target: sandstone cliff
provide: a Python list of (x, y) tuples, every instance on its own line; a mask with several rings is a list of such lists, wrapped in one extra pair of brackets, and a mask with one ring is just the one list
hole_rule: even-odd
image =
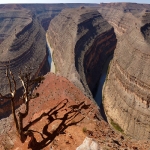
[(102, 68), (107, 58), (112, 55), (115, 48), (116, 43), (116, 39), (113, 28), (109, 25), (97, 11), (93, 9), (89, 9), (84, 7), (81, 7), (76, 9), (65, 9), (57, 16), (51, 21), (48, 31), (48, 39), (50, 44), (54, 51), (53, 54), (54, 61), (56, 68), (57, 73), (67, 78), (71, 81), (85, 93), (89, 96), (91, 96), (91, 90), (93, 94), (97, 83), (100, 77)]
[[(4, 95), (9, 93), (8, 82), (5, 76), (5, 65), (10, 65), (10, 68), (15, 75), (17, 82), (18, 94), (18, 98), (21, 91), (17, 73), (18, 73), (20, 68), (24, 72), (26, 67), (30, 66), (32, 70), (32, 75), (36, 75), (40, 74), (41, 75), (46, 74), (49, 70), (49, 66), (47, 58), (48, 52), (47, 54), (45, 32), (43, 29), (47, 30), (49, 23), (53, 17), (57, 15), (63, 8), (70, 7), (78, 7), (83, 5), (90, 6), (94, 6), (98, 4), (5, 4), (2, 5), (0, 5), (0, 77), (0, 93), (4, 94)], [(5, 112), (10, 112), (10, 102), (7, 100), (0, 100), (0, 118), (7, 116), (10, 114)], [(16, 101), (16, 106), (19, 106), (23, 101)]]
[(64, 9), (67, 8), (74, 8), (82, 6), (93, 7), (98, 6), (98, 4), (78, 3), (59, 3), (61, 4), (57, 3), (59, 4), (21, 4), (22, 7), (30, 10), (36, 15), (38, 19), (41, 23), (44, 29), (47, 30), (49, 25), (50, 21)]
[(149, 13), (144, 6), (138, 5), (136, 4), (132, 5), (132, 9), (127, 8), (131, 5), (125, 7), (121, 4), (120, 4), (123, 8), (118, 7), (114, 3), (114, 6), (104, 6), (99, 10), (102, 14), (105, 19), (114, 26), (118, 41), (113, 60), (111, 63), (108, 77), (103, 92), (103, 102), (106, 114), (109, 120), (110, 124), (124, 133), (138, 139), (150, 139), (150, 95), (150, 72), (149, 67), (150, 63), (149, 38), (149, 24), (150, 20), (149, 17)]
[[(17, 88), (18, 90), (21, 86), (18, 76), (19, 68), (24, 73), (29, 66), (32, 72), (32, 76), (35, 76), (39, 74), (43, 74), (47, 72), (49, 68), (47, 64), (46, 42), (45, 36), (45, 32), (38, 21), (35, 15), (33, 15), (30, 11), (23, 9), (12, 9), (4, 7), (6, 8), (1, 10), (0, 11), (0, 33), (1, 37), (0, 50), (0, 92), (4, 95), (9, 93), (9, 87), (7, 78), (5, 76), (6, 65), (9, 65), (13, 73), (17, 83)], [(6, 100), (1, 100), (0, 103), (0, 117), (4, 116), (5, 112), (9, 110), (10, 110), (10, 101)], [(17, 101), (16, 103), (17, 107), (21, 102)], [(18, 94), (22, 91), (20, 90)]]
[[(89, 139), (87, 143), (89, 148), (94, 141), (100, 149), (109, 149), (114, 150), (118, 149), (143, 150), (149, 150), (150, 144), (147, 140), (149, 137), (148, 133), (149, 131), (149, 107), (149, 102), (146, 98), (149, 89), (149, 85), (144, 81), (148, 81), (145, 75), (140, 76), (139, 72), (142, 70), (142, 74), (146, 74), (146, 67), (143, 65), (148, 64), (149, 53), (146, 49), (149, 44), (149, 15), (148, 10), (141, 11), (138, 15), (131, 13), (118, 18), (119, 23), (116, 22), (115, 31), (120, 31), (117, 33), (118, 43), (117, 48), (115, 53), (115, 57), (110, 68), (109, 80), (106, 84), (104, 92), (104, 102), (105, 108), (108, 113), (107, 116), (111, 115), (110, 123), (120, 131), (139, 138), (143, 135), (146, 140), (139, 140), (138, 142), (118, 133), (114, 132), (111, 128), (101, 117), (98, 106), (87, 97), (82, 91), (90, 95), (90, 90), (93, 92), (97, 82), (99, 79), (103, 65), (108, 57), (113, 54), (113, 51), (116, 45), (116, 38), (113, 29), (102, 17), (98, 12), (82, 7), (79, 9), (73, 10), (69, 10), (68, 14), (65, 9), (59, 16), (55, 18), (48, 32), (49, 41), (54, 50), (54, 57), (57, 71), (61, 76), (57, 76), (50, 73), (45, 76), (45, 79), (39, 88), (34, 91), (39, 93), (40, 97), (30, 101), (29, 115), (24, 120), (24, 130), (30, 129), (37, 143), (32, 143), (33, 139), (29, 136), (25, 143), (21, 143), (16, 134), (14, 122), (11, 115), (0, 120), (0, 149), (21, 149), (25, 150), (30, 148), (47, 150), (48, 149), (58, 150), (65, 149), (76, 149), (84, 140)], [(23, 61), (23, 65), (34, 65), (34, 57), (38, 59), (36, 56), (43, 57), (42, 61), (35, 63), (40, 64), (36, 69), (34, 75), (39, 73), (45, 67), (46, 55), (46, 51), (45, 34), (36, 17), (29, 12), (25, 11), (21, 13), (20, 7), (14, 6), (15, 12), (15, 16), (19, 11), (21, 18), (25, 15), (25, 20), (21, 28), (12, 29), (13, 38), (9, 38), (11, 34), (1, 36), (2, 42), (0, 46), (6, 46), (9, 48), (5, 51), (1, 51), (2, 56), (8, 56), (5, 61), (0, 55), (3, 65), (9, 63), (13, 71), (16, 72), (18, 65), (15, 61), (19, 63), (20, 66)], [(36, 49), (29, 48), (27, 43), (27, 53), (35, 50), (32, 56), (26, 54), (21, 41), (34, 45)], [(3, 114), (6, 109), (6, 105), (5, 101), (1, 101), (1, 106), (4, 108), (0, 110)], [(122, 121), (125, 117), (128, 124), (127, 131), (121, 127), (127, 122)], [(21, 105), (16, 112), (25, 110), (24, 105)], [(119, 24), (123, 18), (124, 26), (119, 28)], [(104, 15), (105, 9), (101, 14), (107, 19), (107, 13)], [(113, 16), (119, 16), (119, 13), (114, 11)], [(14, 28), (11, 20), (9, 21), (10, 27)], [(139, 47), (137, 40), (141, 42), (143, 46)], [(129, 17), (130, 23), (124, 24)], [(7, 19), (2, 23), (7, 25)], [(109, 22), (113, 25), (115, 19)], [(4, 75), (5, 68), (1, 66)], [(137, 65), (140, 61), (142, 67)], [(142, 22), (138, 20), (140, 15)], [(132, 34), (134, 34), (136, 38), (133, 39)], [(144, 95), (141, 102), (141, 94)], [(41, 32), (38, 36), (36, 31)], [(130, 25), (134, 28), (129, 29)], [(120, 48), (125, 50), (121, 52)], [(138, 136), (135, 130), (140, 134)], [(16, 23), (15, 27), (20, 24)], [(35, 45), (37, 40), (37, 48)], [(135, 51), (137, 55), (133, 55)], [(26, 56), (22, 58), (22, 54)], [(61, 77), (63, 75), (68, 78)], [(118, 117), (114, 117), (113, 113)], [(35, 51), (38, 50), (38, 55)], [(76, 84), (79, 88), (73, 85)], [(17, 105), (22, 104), (18, 102)], [(144, 125), (145, 130), (142, 129)], [(9, 15), (13, 14), (12, 11)], [(128, 62), (128, 56), (130, 61)], [(32, 64), (30, 60), (33, 60)], [(6, 33), (2, 30), (1, 32)], [(7, 46), (10, 42), (11, 44)], [(71, 80), (74, 84), (70, 82)], [(133, 119), (135, 120), (133, 124)], [(98, 71), (99, 66), (100, 70)]]

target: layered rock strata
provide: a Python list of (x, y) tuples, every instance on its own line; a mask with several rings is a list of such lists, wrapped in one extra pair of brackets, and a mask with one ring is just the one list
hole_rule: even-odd
[(135, 15), (131, 12), (124, 13), (124, 9), (120, 10), (114, 8), (103, 7), (100, 11), (103, 15), (114, 27), (117, 34), (118, 41), (113, 60), (111, 63), (109, 72), (107, 80), (105, 84), (105, 87), (103, 91), (103, 102), (106, 114), (109, 121), (112, 126), (118, 130), (137, 139), (150, 139), (150, 78), (150, 72), (149, 67), (150, 63), (149, 38), (149, 23), (150, 21), (148, 12), (144, 10), (142, 12), (141, 10)]
[(99, 5), (100, 4), (84, 3), (56, 3), (54, 4), (0, 4), (0, 9), (5, 10), (11, 9), (16, 10), (20, 10), (25, 9), (29, 10), (37, 16), (37, 18), (41, 24), (44, 29), (47, 30), (49, 25), (50, 21), (64, 9), (67, 8), (73, 8), (85, 6), (88, 7), (98, 7)]
[[(48, 49), (46, 49), (46, 43), (45, 32), (42, 27), (47, 30), (49, 23), (53, 17), (57, 15), (63, 8), (70, 7), (77, 7), (83, 5), (92, 6), (92, 4), (35, 4), (13, 4), (7, 5), (0, 5), (0, 76), (1, 74), (0, 81), (1, 81), (0, 88), (0, 92), (4, 95), (9, 93), (8, 82), (5, 76), (5, 69), (7, 68), (4, 66), (9, 64), (11, 69), (15, 76), (17, 84), (18, 94), (17, 100), (21, 93), (20, 85), (21, 87), (20, 82), (17, 75), (20, 68), (24, 72), (26, 67), (30, 66), (32, 70), (32, 76), (41, 75), (46, 74), (49, 70), (49, 66), (47, 58), (48, 53)], [(1, 104), (0, 109), (1, 115), (0, 113), (0, 118), (8, 115), (10, 111), (10, 102), (7, 100), (1, 100), (0, 103)], [(16, 106), (19, 106), (23, 101), (16, 101)]]
[[(9, 90), (9, 86), (7, 78), (5, 76), (6, 69), (6, 65), (9, 65), (10, 68), (13, 73), (16, 80), (18, 92), (18, 97), (21, 90), (21, 85), (18, 76), (19, 70), (23, 71), (24, 73), (29, 66), (32, 73), (32, 76), (36, 76), (40, 74), (40, 75), (46, 73), (49, 69), (47, 64), (48, 64), (47, 60), (46, 43), (45, 32), (38, 21), (36, 17), (31, 12), (24, 9), (21, 10), (6, 10), (0, 11), (0, 31), (1, 35), (4, 35), (3, 40), (0, 45), (0, 92), (4, 95), (8, 94), (10, 92)], [(0, 109), (0, 117), (2, 117), (5, 113), (7, 111), (10, 109), (10, 101), (8, 100), (4, 100), (4, 99), (0, 101), (1, 102)], [(21, 102), (17, 101), (15, 105), (19, 105)]]
[(98, 6), (98, 4), (94, 4), (78, 3), (65, 3), (59, 4), (60, 3), (56, 4), (21, 4), (22, 7), (30, 10), (35, 13), (38, 19), (41, 23), (44, 29), (47, 30), (49, 25), (50, 21), (64, 9), (67, 8), (74, 8), (82, 6), (93, 7)]
[(93, 9), (89, 9), (84, 7), (81, 7), (76, 9), (65, 9), (57, 16), (51, 21), (48, 31), (48, 38), (50, 45), (54, 50), (53, 55), (54, 61), (56, 68), (57, 73), (67, 78), (80, 88), (83, 92), (89, 96), (91, 96), (91, 90), (93, 94), (97, 83), (100, 77), (102, 68), (107, 58), (112, 55), (115, 48), (116, 43), (116, 39), (113, 28), (106, 22), (98, 11)]

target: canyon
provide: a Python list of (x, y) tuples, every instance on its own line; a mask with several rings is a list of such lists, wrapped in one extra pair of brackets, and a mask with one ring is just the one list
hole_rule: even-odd
[(127, 3), (121, 4), (113, 4), (109, 5), (101, 4), (99, 11), (108, 22), (114, 27), (117, 38), (117, 45), (115, 51), (114, 57), (110, 65), (109, 73), (103, 91), (103, 103), (107, 118), (109, 120), (110, 124), (117, 123), (120, 128), (122, 132), (128, 135), (137, 139), (150, 139), (150, 109), (149, 94), (150, 78), (149, 65), (150, 61), (149, 57), (150, 53), (149, 48), (149, 15), (150, 5), (126, 4)]
[[(33, 93), (39, 92), (39, 97), (30, 101), (30, 107), (29, 114), (24, 121), (24, 128), (31, 130), (37, 142), (33, 145), (32, 137), (29, 136), (25, 142), (21, 143), (16, 133), (11, 111), (10, 100), (4, 99), (0, 99), (0, 141), (0, 149), (24, 149), (22, 150), (30, 149), (34, 150), (41, 149), (45, 150), (78, 149), (85, 147), (86, 140), (96, 144), (97, 149), (92, 150), (104, 149), (117, 150), (115, 149), (143, 150), (149, 150), (150, 144), (150, 99), (149, 91), (150, 87), (149, 58), (149, 49), (150, 39), (149, 35), (150, 29), (150, 5), (146, 4), (126, 3), (102, 3), (100, 4), (20, 4), (0, 5), (0, 92), (4, 95), (9, 94), (9, 85), (5, 76), (6, 66), (7, 64), (13, 73), (17, 84), (18, 94), (15, 101), (16, 109), (16, 113), (25, 109), (25, 107), (20, 97), (22, 93), (22, 89), (18, 77), (18, 71), (27, 72), (29, 67), (32, 72), (32, 77), (40, 76), (44, 76), (45, 80), (37, 87), (33, 91)], [(99, 90), (101, 95), (96, 98)], [(100, 88), (97, 87), (100, 82)]]
[[(6, 67), (7, 65), (14, 75), (14, 77), (16, 81), (16, 85), (19, 93), (21, 93), (21, 83), (18, 77), (19, 71), (25, 72), (30, 70), (32, 72), (31, 76), (36, 76), (40, 74), (44, 74), (47, 73), (49, 67), (47, 64), (47, 56), (45, 32), (44, 30), (39, 23), (36, 17), (30, 11), (23, 8), (22, 9), (17, 7), (16, 9), (11, 9), (6, 7), (1, 9), (0, 10), (0, 16), (1, 20), (0, 25), (0, 31), (2, 36), (0, 46), (0, 93), (4, 95), (8, 94), (10, 92), (9, 89), (9, 84), (7, 79), (5, 75), (6, 71)], [(6, 99), (7, 100), (1, 100), (0, 111), (0, 117), (3, 117), (3, 114), (7, 114), (6, 112), (10, 110), (10, 101)], [(16, 104), (18, 107), (21, 103), (21, 101), (17, 101)], [(19, 94), (17, 95), (20, 96)]]
[[(136, 141), (118, 133), (113, 131), (111, 127), (102, 118), (98, 106), (96, 106), (94, 102), (84, 95), (83, 92), (67, 79), (53, 73), (49, 73), (43, 77), (45, 77), (45, 79), (41, 85), (34, 91), (39, 93), (39, 97), (30, 101), (29, 115), (24, 119), (24, 126), (25, 128), (29, 127), (30, 130), (32, 130), (37, 142), (33, 147), (31, 143), (31, 137), (28, 137), (26, 141), (22, 144), (16, 133), (15, 125), (13, 121), (13, 116), (11, 115), (8, 117), (0, 120), (0, 140), (2, 141), (0, 144), (0, 149), (3, 150), (9, 149), (15, 150), (19, 149), (26, 150), (28, 149), (37, 150), (41, 149), (46, 150), (60, 150), (64, 149), (66, 150), (77, 149), (82, 143), (85, 139), (89, 139), (97, 143), (100, 150), (111, 149), (109, 150), (123, 149), (136, 150), (134, 149), (145, 150), (149, 150), (150, 143), (146, 140), (142, 140)], [(49, 122), (50, 117), (54, 117), (54, 112), (57, 112), (57, 115), (53, 122)], [(21, 105), (16, 111), (16, 113), (25, 109), (24, 105)], [(76, 108), (73, 112), (73, 106), (76, 106)], [(32, 121), (35, 124), (31, 125)], [(39, 121), (35, 122), (37, 118)], [(56, 137), (52, 140), (53, 136)], [(65, 120), (61, 120), (62, 117)]]
[(67, 78), (83, 91), (86, 95), (93, 99), (92, 96), (96, 88), (97, 83), (99, 80), (101, 74), (102, 68), (106, 61), (109, 56), (113, 54), (115, 47), (117, 41), (115, 35), (113, 28), (106, 22), (97, 10), (93, 9), (89, 9), (82, 7), (74, 9), (65, 9), (54, 18), (50, 23), (49, 28), (47, 32), (50, 45), (54, 51), (53, 56), (54, 62), (56, 66), (56, 73), (62, 76)]
[[(0, 93), (3, 95), (8, 95), (9, 91), (9, 86), (8, 81), (5, 75), (6, 69), (7, 64), (14, 75), (16, 82), (18, 91), (18, 95), (15, 99), (19, 99), (22, 91), (21, 87), (21, 83), (18, 77), (18, 74), (20, 70), (23, 72), (30, 71), (32, 72), (31, 76), (34, 77), (40, 75), (44, 75), (49, 72), (50, 68), (48, 61), (48, 50), (46, 42), (46, 30), (49, 24), (50, 20), (62, 10), (66, 7), (78, 7), (83, 4), (68, 4), (44, 5), (32, 4), (34, 5), (22, 4), (11, 4), (5, 5), (0, 5)], [(0, 102), (0, 118), (6, 117), (6, 116), (10, 115), (11, 111), (10, 102), (8, 99), (2, 99)], [(23, 103), (21, 100), (15, 102), (17, 108)], [(90, 6), (90, 4), (86, 4)], [(47, 18), (44, 17), (47, 16)]]

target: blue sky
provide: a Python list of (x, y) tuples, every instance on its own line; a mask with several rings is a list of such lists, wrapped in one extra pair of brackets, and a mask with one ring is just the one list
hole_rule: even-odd
[(150, 4), (150, 0), (3, 0), (3, 1), (1, 0), (0, 4), (7, 3), (98, 3), (105, 2), (103, 3), (116, 2), (128, 2), (141, 3), (145, 3)]

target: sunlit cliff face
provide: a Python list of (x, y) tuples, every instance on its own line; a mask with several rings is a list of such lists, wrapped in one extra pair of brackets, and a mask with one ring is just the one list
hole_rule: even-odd
[[(82, 7), (77, 9), (68, 9), (64, 10), (57, 16), (51, 21), (48, 31), (48, 36), (50, 44), (54, 52), (53, 56), (56, 67), (57, 72), (63, 76), (68, 78), (71, 81), (93, 100), (92, 95), (95, 90), (100, 77), (103, 66), (108, 57), (113, 54), (115, 48), (116, 42), (116, 37), (113, 29), (103, 18), (95, 9), (89, 9)], [(76, 10), (79, 13), (75, 13)]]
[[(21, 89), (21, 83), (18, 77), (19, 71), (21, 70), (22, 72), (31, 71), (31, 76), (43, 75), (48, 72), (47, 58), (46, 47), (46, 43), (45, 32), (40, 24), (37, 19), (30, 11), (23, 8), (17, 9), (7, 9), (2, 8), (4, 9), (0, 9), (0, 38), (2, 39), (0, 45), (0, 94), (1, 92), (4, 96), (5, 95), (11, 92), (10, 91), (8, 80), (5, 75), (6, 71), (6, 65), (8, 65), (13, 74), (16, 81), (16, 84), (18, 92), (18, 98), (20, 95)], [(8, 99), (6, 100), (1, 101), (1, 107), (0, 105), (1, 112), (0, 117), (4, 117), (6, 113), (8, 115), (11, 108), (10, 106), (10, 102)], [(15, 106), (19, 106), (21, 103), (21, 101), (17, 101)]]
[[(148, 14), (140, 7), (138, 11), (138, 5), (132, 6), (132, 10), (125, 13), (123, 8), (118, 10), (112, 6), (111, 9), (106, 6), (99, 10), (102, 14), (104, 18), (114, 26), (117, 36), (117, 46), (115, 50), (114, 57), (110, 67), (108, 78), (105, 84), (104, 93), (103, 91), (104, 97), (103, 102), (106, 114), (111, 125), (115, 123), (118, 125), (122, 132), (135, 138), (140, 139), (149, 139), (150, 133), (149, 135), (150, 129), (150, 113), (149, 96), (150, 78), (149, 73), (150, 75), (149, 68), (150, 59), (149, 44), (149, 24), (147, 23), (150, 19)], [(130, 10), (127, 6), (126, 10)]]

